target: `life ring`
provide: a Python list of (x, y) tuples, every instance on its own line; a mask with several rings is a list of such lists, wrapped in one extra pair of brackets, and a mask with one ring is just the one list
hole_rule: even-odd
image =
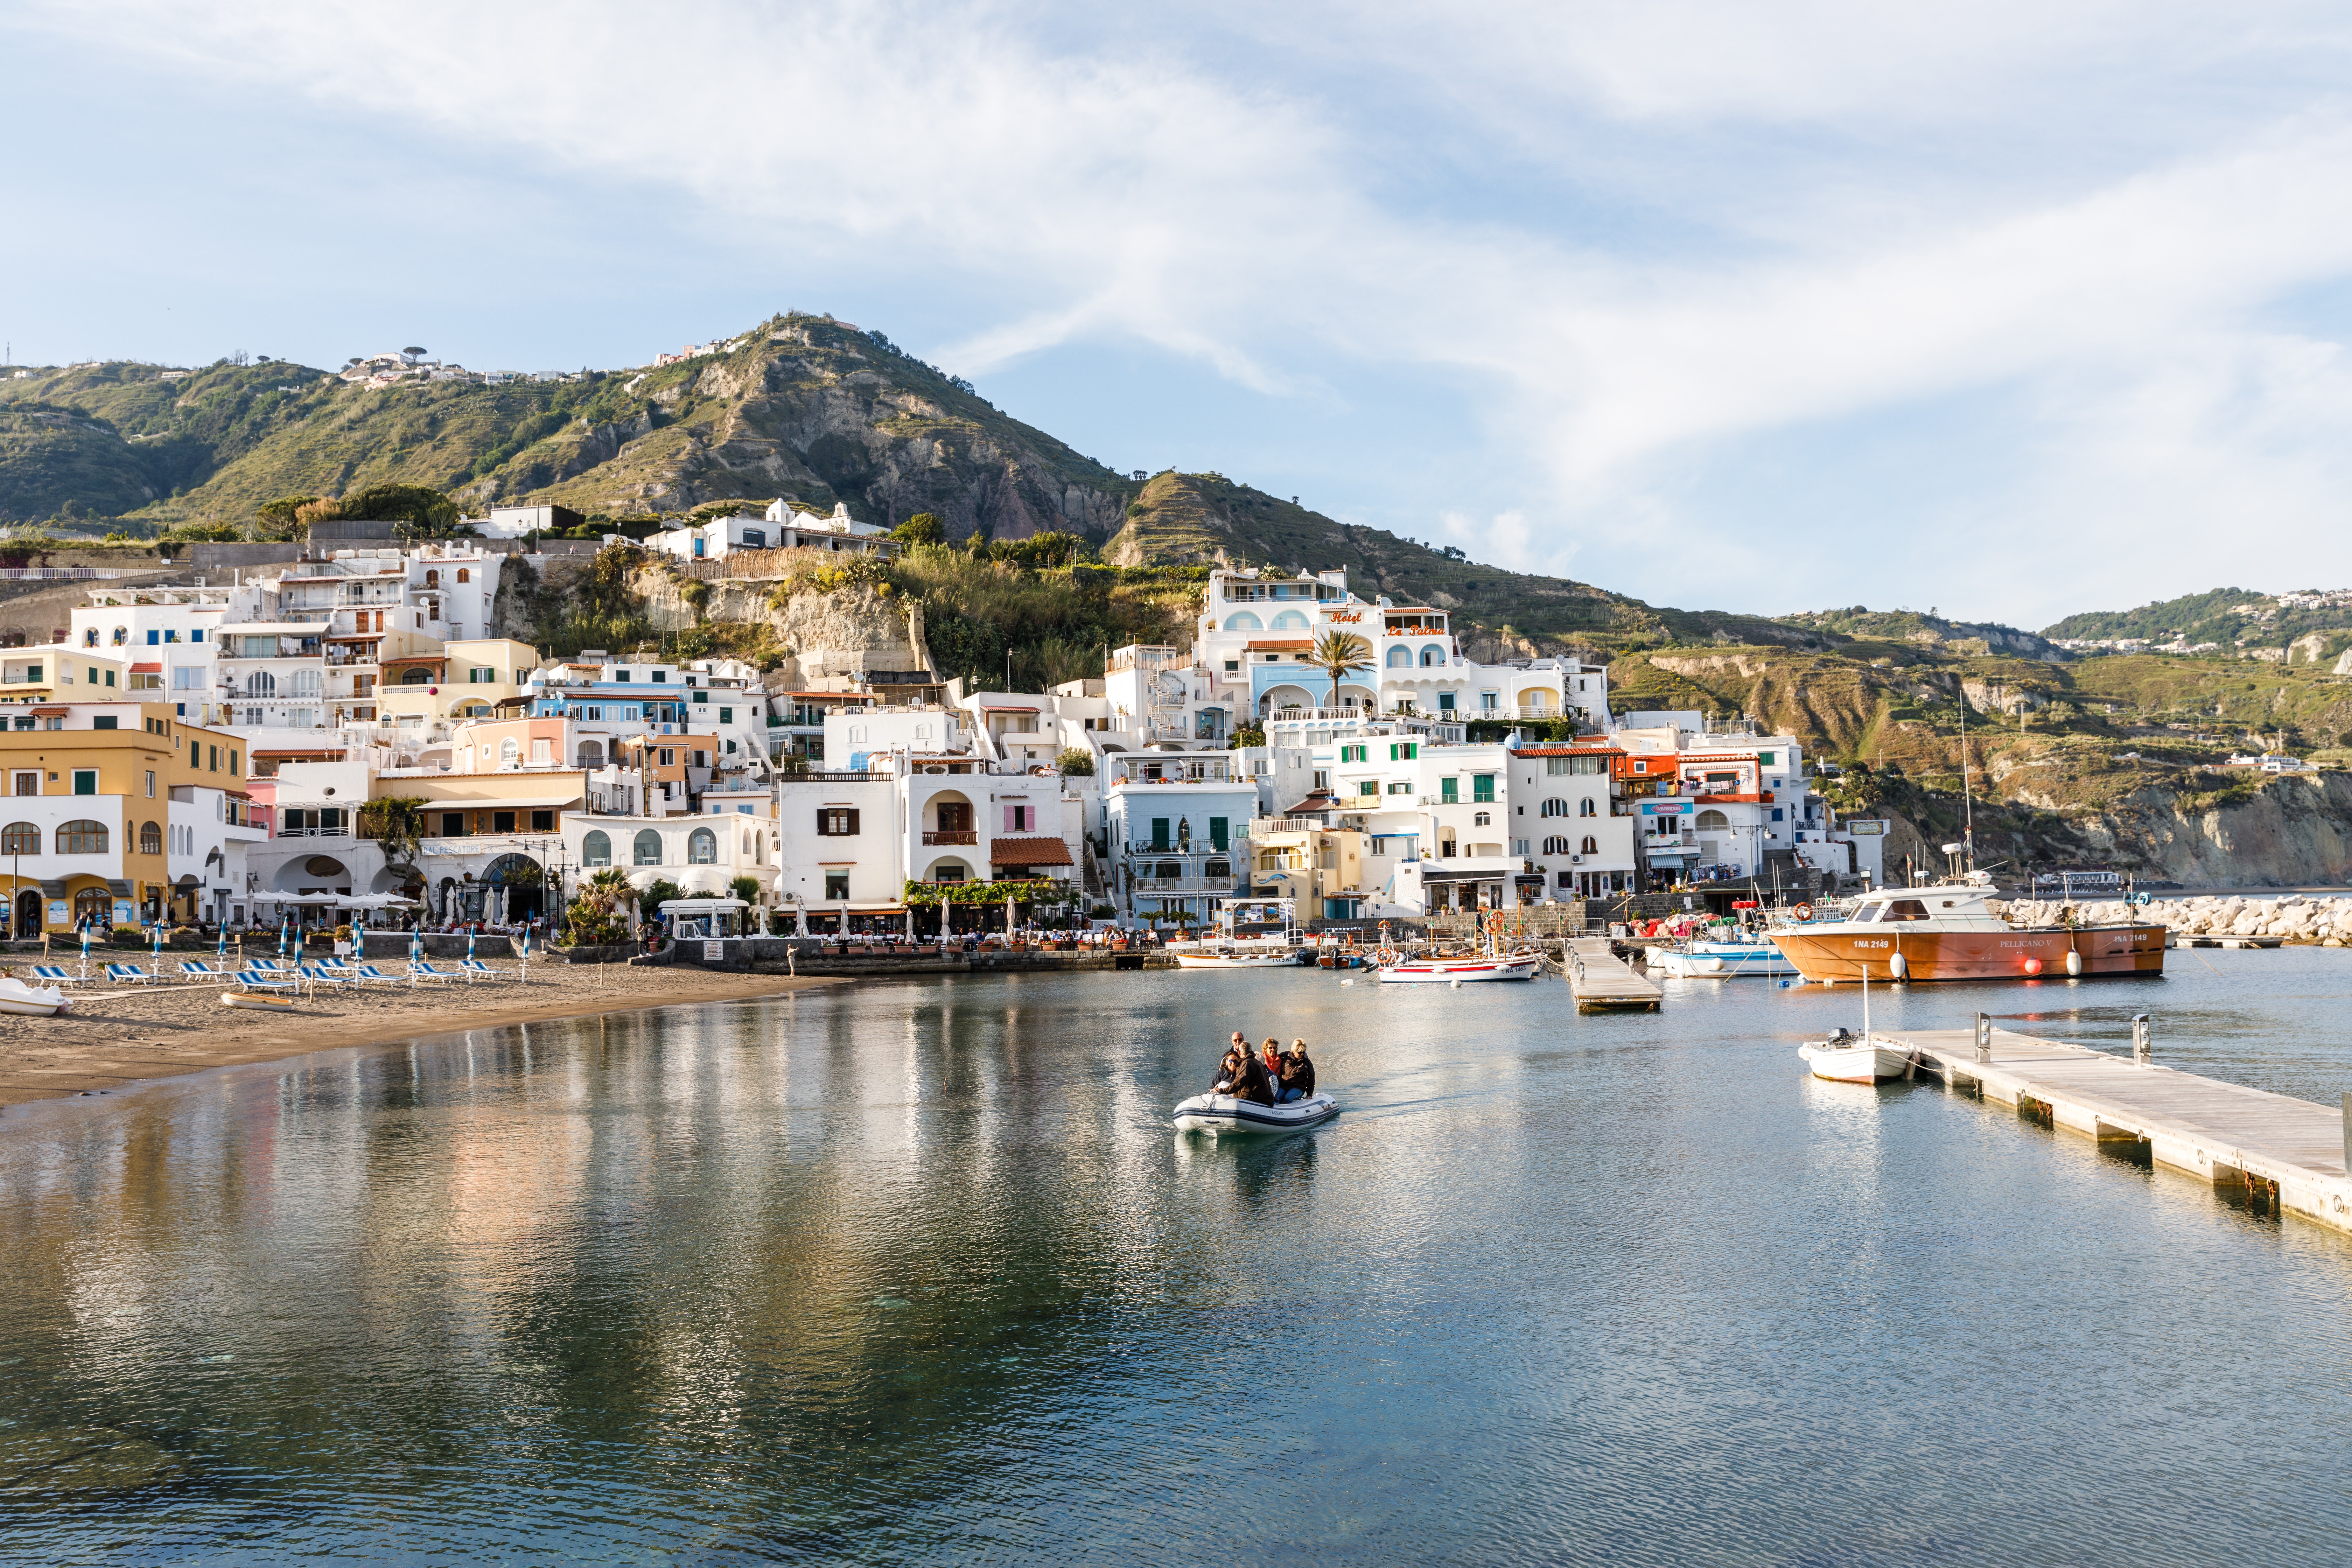
[(1809, 921), (1812, 916), (1812, 907), (1806, 903), (1800, 903), (1792, 908), (1791, 914), (1799, 921)]

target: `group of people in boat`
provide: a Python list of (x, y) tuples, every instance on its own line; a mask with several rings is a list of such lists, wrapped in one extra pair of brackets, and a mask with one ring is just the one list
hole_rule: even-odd
[(1266, 1037), (1260, 1052), (1253, 1052), (1242, 1032), (1234, 1031), (1219, 1068), (1213, 1092), (1267, 1106), (1307, 1099), (1315, 1092), (1315, 1070), (1303, 1038), (1294, 1038), (1287, 1055), (1280, 1051), (1277, 1038)]

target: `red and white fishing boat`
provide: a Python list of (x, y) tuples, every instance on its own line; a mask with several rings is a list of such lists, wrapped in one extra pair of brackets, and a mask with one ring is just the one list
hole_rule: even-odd
[(1451, 956), (1431, 955), (1412, 958), (1386, 948), (1378, 955), (1377, 974), (1382, 984), (1455, 984), (1493, 981), (1531, 981), (1540, 972), (1545, 961), (1540, 952), (1529, 948), (1504, 951), (1504, 916), (1499, 910), (1486, 917), (1484, 946), (1481, 952)]

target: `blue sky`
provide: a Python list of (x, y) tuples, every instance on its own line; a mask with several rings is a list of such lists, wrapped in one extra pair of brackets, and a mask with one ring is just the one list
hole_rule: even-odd
[(1816, 3), (1191, 6), (1135, 18), (1080, 5), (380, 4), (12, 0), (0, 12), (12, 82), (11, 242), (0, 250), (0, 324), (20, 363), (117, 355), (197, 363), (238, 347), (322, 364), (408, 342), (480, 369), (632, 364), (787, 308), (833, 310), (975, 381), (998, 405), (1117, 468), (1213, 468), (1338, 516), (1673, 605), (1775, 612), (1858, 603), (2025, 624), (2229, 584), (2269, 589), (2351, 584), (2352, 331), (2352, 14), (2319, 5), (1981, 4), (1942, 8)]

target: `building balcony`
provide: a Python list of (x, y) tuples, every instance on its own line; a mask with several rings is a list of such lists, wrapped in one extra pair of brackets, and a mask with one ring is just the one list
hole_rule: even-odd
[(307, 826), (279, 829), (275, 836), (282, 839), (330, 837), (351, 837), (353, 830), (348, 826)]
[(924, 847), (955, 846), (975, 846), (979, 840), (977, 830), (929, 830), (922, 833), (921, 840)]

